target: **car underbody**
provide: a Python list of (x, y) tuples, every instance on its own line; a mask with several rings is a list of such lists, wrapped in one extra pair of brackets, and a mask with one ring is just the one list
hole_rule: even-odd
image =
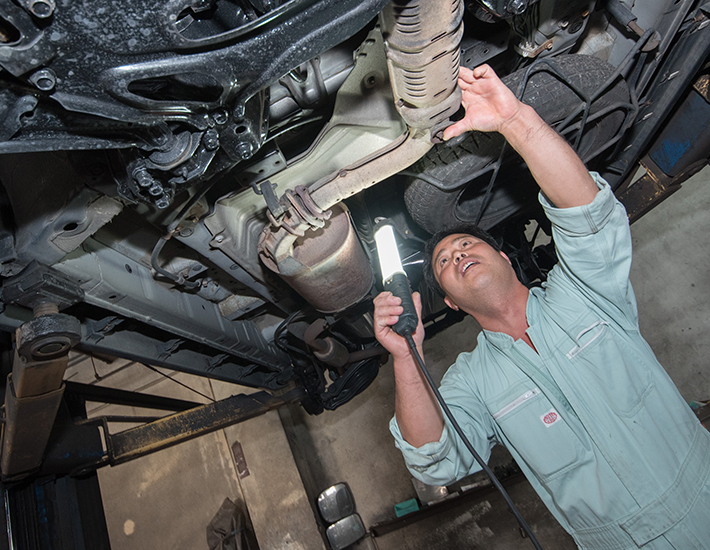
[[(421, 283), (422, 244), (431, 233), (457, 222), (478, 223), (500, 240), (525, 284), (542, 282), (555, 259), (534, 183), (521, 160), (498, 136), (475, 133), (442, 144), (441, 132), (460, 112), (457, 69), (489, 63), (512, 89), (571, 142), (585, 162), (608, 180), (634, 220), (669, 194), (707, 162), (707, 62), (710, 45), (708, 5), (697, 1), (606, 2), (541, 0), (418, 1), (348, 0), (100, 0), (56, 4), (54, 0), (1, 0), (0, 11), (0, 105), (4, 112), (0, 135), (0, 275), (4, 279), (0, 318), (10, 375), (6, 392), (2, 478), (15, 480), (47, 469), (44, 449), (64, 394), (63, 376), (69, 349), (104, 357), (120, 357), (269, 391), (251, 412), (298, 400), (311, 414), (334, 409), (364, 390), (376, 376), (386, 352), (374, 341), (371, 300), (379, 290), (373, 230), (379, 219), (392, 220), (412, 285), (422, 292), (428, 335), (460, 319)], [(130, 460), (110, 448), (97, 459), (52, 466), (62, 473)]]

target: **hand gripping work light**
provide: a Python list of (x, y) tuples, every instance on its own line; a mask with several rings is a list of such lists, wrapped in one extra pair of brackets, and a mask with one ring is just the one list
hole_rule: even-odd
[(533, 545), (538, 550), (542, 550), (534, 534), (517, 509), (500, 482), (477, 452), (461, 428), (442, 397), (418, 352), (412, 335), (418, 325), (418, 315), (415, 308), (407, 276), (403, 269), (397, 247), (392, 224), (383, 224), (375, 233), (375, 241), (380, 264), (384, 289), (401, 299), (403, 310), (397, 323), (391, 328), (406, 339), (415, 360), (450, 423), (474, 458), (491, 480), (494, 486), (501, 494)]
[(390, 292), (401, 299), (404, 312), (400, 314), (398, 322), (393, 326), (393, 330), (403, 336), (407, 333), (411, 335), (416, 329), (418, 322), (418, 316), (413, 302), (412, 295), (407, 276), (402, 266), (398, 250), (392, 225), (384, 224), (375, 232), (375, 239), (382, 276), (383, 286), (385, 290)]

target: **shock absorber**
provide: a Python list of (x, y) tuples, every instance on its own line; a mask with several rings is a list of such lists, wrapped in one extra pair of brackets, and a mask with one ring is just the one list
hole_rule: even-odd
[(463, 0), (392, 0), (381, 13), (380, 20), (386, 50), (389, 72), (398, 111), (409, 127), (420, 129), (432, 129), (432, 135), (445, 126), (448, 120), (459, 108), (461, 96), (457, 83), (460, 60), (460, 44), (463, 33)]

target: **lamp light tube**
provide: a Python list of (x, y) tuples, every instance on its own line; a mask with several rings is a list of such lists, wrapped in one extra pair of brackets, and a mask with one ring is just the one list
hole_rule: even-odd
[(393, 227), (388, 224), (384, 224), (375, 232), (375, 238), (382, 277), (383, 286), (397, 273), (406, 274), (402, 266), (394, 234)]
[(396, 324), (392, 327), (394, 331), (403, 336), (412, 334), (416, 329), (418, 322), (418, 315), (413, 302), (411, 290), (407, 275), (402, 266), (392, 225), (384, 224), (374, 233), (383, 281), (383, 288), (401, 299), (402, 311)]

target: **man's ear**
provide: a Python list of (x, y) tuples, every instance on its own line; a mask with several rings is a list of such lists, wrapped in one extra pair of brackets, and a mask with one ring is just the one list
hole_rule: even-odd
[(504, 252), (500, 251), (499, 250), (499, 254), (505, 258), (512, 267), (512, 263), (509, 258)]
[(455, 311), (459, 311), (459, 308), (448, 296), (444, 296), (444, 301), (448, 307)]

